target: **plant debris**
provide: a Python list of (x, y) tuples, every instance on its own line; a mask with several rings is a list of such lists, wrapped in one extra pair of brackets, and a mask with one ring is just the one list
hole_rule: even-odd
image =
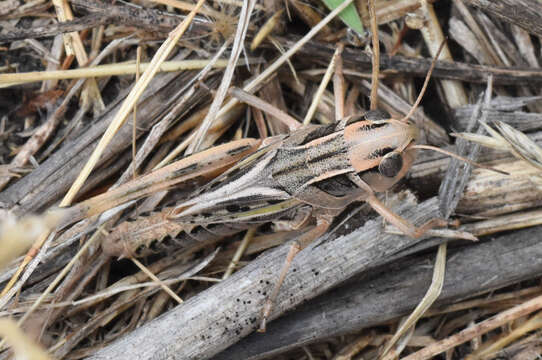
[[(7, 0), (0, 7), (0, 315), (12, 318), (1, 323), (0, 358), (7, 359), (12, 355), (49, 359), (162, 358), (235, 359), (427, 359), (437, 357), (451, 359), (535, 358), (541, 356), (542, 250), (538, 237), (542, 220), (542, 82), (541, 3), (533, 0), (502, 0), (499, 5), (477, 0), (395, 0), (321, 1), (213, 0), (187, 1)], [(399, 120), (408, 114), (441, 43), (443, 55), (436, 61), (428, 89), (412, 119), (422, 131), (423, 142), (468, 156), (486, 167), (473, 168), (439, 153), (420, 151), (406, 179), (381, 198), (388, 206), (418, 225), (441, 213), (458, 227), (432, 230), (420, 240), (397, 234), (365, 204), (352, 204), (333, 223), (328, 233), (297, 255), (276, 300), (266, 334), (255, 334), (266, 298), (279, 272), (291, 242), (309, 227), (301, 210), (282, 222), (251, 227), (246, 231), (219, 226), (214, 236), (188, 236), (171, 217), (178, 204), (213, 187), (255, 156), (261, 145), (308, 124), (332, 124), (338, 116), (363, 113), (376, 106)], [(416, 312), (417, 324), (394, 336), (429, 288), (436, 250), (449, 248), (441, 293), (429, 310)], [(343, 74), (346, 81), (341, 89), (337, 74)], [(333, 89), (346, 95), (340, 103)], [(379, 62), (379, 72), (372, 72), (372, 63)], [(373, 52), (376, 37), (381, 52)]]

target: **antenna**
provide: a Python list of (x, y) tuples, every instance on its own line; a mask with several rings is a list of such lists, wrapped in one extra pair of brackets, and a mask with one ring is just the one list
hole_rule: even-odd
[(414, 145), (410, 147), (412, 148), (419, 149), (431, 150), (442, 153), (460, 160), (465, 162), (476, 167), (482, 168), (496, 172), (505, 175), (510, 175), (510, 174), (504, 171), (488, 166), (475, 162), (467, 158), (465, 158), (459, 155), (449, 151), (441, 149), (437, 147), (429, 145)]
[(371, 82), (370, 103), (370, 110), (375, 110), (378, 106), (378, 87), (379, 77), (380, 51), (379, 42), (377, 21), (376, 17), (375, 0), (369, 0), (369, 12), (371, 21), (372, 43), (373, 48), (372, 65), (372, 78)]
[(417, 108), (425, 92), (432, 73), (433, 71), (439, 56), (444, 46), (446, 39), (444, 39), (441, 43), (437, 51), (436, 55), (432, 61), (431, 65), (427, 74), (425, 78), (424, 83), (420, 92), (414, 104), (411, 108), (407, 115), (403, 118), (400, 120), (405, 122), (412, 116), (414, 112)]

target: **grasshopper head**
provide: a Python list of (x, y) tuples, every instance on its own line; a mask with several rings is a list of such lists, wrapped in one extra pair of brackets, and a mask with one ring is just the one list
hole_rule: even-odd
[(376, 112), (371, 111), (362, 116), (349, 120), (345, 128), (345, 138), (349, 152), (348, 156), (352, 166), (361, 178), (376, 191), (384, 191), (390, 188), (407, 173), (415, 158), (415, 150), (411, 148), (416, 142), (420, 135), (419, 129), (412, 122), (393, 119), (382, 111)]

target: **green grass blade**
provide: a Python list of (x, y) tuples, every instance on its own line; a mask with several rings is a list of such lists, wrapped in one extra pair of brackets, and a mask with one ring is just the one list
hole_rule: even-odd
[[(361, 21), (361, 19), (353, 2), (351, 4), (344, 9), (339, 15), (339, 16), (344, 23), (353, 30), (357, 32), (359, 35), (363, 35), (365, 32), (364, 27)], [(329, 9), (333, 10), (339, 6), (344, 0), (322, 0), (326, 5)]]

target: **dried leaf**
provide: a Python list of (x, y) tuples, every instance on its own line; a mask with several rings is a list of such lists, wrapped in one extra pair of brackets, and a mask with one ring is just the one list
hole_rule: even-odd
[(542, 149), (537, 144), (524, 134), (505, 123), (500, 121), (495, 121), (493, 122), (502, 136), (510, 145), (520, 157), (539, 169), (542, 170)]

